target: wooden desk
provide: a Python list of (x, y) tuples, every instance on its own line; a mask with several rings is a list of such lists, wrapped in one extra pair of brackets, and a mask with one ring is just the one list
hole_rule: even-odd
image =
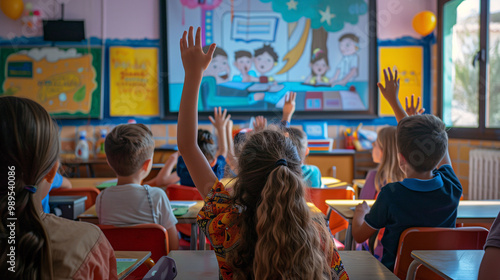
[[(457, 223), (492, 223), (498, 215), (500, 211), (500, 200), (481, 201), (461, 200), (457, 210)], [(335, 211), (348, 221), (348, 227), (346, 231), (346, 240), (345, 244), (346, 250), (350, 250), (354, 249), (355, 244), (352, 237), (352, 220), (354, 215), (354, 211), (353, 207), (363, 202), (363, 200), (326, 200), (326, 204), (334, 211)], [(371, 207), (376, 200), (365, 200), (370, 207)]]
[(141, 251), (115, 251), (115, 256), (117, 260), (117, 263), (120, 262), (120, 259), (136, 259), (136, 261), (129, 267), (122, 272), (118, 274), (118, 278), (121, 280), (126, 278), (129, 275), (143, 263), (151, 256), (151, 252)]
[(106, 178), (68, 178), (72, 185), (72, 188), (77, 188), (92, 187), (96, 187), (102, 183), (106, 181), (109, 181), (117, 178), (109, 177), (108, 177)]
[(411, 254), (414, 259), (408, 270), (406, 279), (415, 279), (415, 276), (418, 266), (423, 265), (425, 266), (445, 279), (459, 279), (470, 280), (477, 279), (480, 265), (484, 254), (484, 250), (414, 250)]
[(375, 258), (367, 251), (339, 251), (342, 261), (347, 272), (350, 280), (375, 279), (391, 279), (396, 280), (399, 278), (388, 269), (379, 261)]
[(219, 269), (217, 260), (215, 254), (213, 250), (201, 251), (185, 251), (173, 250), (167, 255), (175, 260), (177, 269), (177, 275), (175, 279), (178, 280), (204, 279), (209, 280), (219, 280)]
[[(219, 269), (216, 257), (214, 251), (172, 251), (167, 255), (174, 259), (176, 263), (178, 273), (176, 279), (182, 280), (193, 279), (218, 279)], [(340, 255), (346, 270), (351, 280), (374, 279), (380, 279), (397, 280), (398, 278), (367, 251), (339, 251)]]
[[(344, 182), (352, 182), (354, 175), (354, 161), (355, 151), (353, 150), (339, 149), (335, 149), (330, 152), (318, 153), (310, 153), (306, 159), (307, 164), (316, 165), (320, 170), (322, 176), (334, 177)], [(332, 166), (336, 166), (336, 174), (333, 174)]]
[[(196, 205), (190, 207), (187, 213), (181, 216), (176, 216), (178, 223), (183, 224), (191, 224), (191, 235), (190, 250), (196, 250), (197, 240), (199, 239), (200, 246), (201, 250), (205, 248), (205, 235), (201, 232), (198, 238), (198, 233), (197, 217), (198, 213), (204, 205), (204, 201), (196, 201)], [(79, 221), (88, 222), (94, 224), (99, 224), (99, 220), (96, 211), (95, 204), (77, 217)]]
[(94, 178), (95, 177), (95, 173), (92, 165), (99, 164), (108, 166), (106, 159), (107, 158), (90, 157), (87, 159), (82, 159), (71, 157), (61, 157), (60, 160), (61, 165), (67, 166), (68, 167), (74, 171), (70, 172), (72, 173), (70, 177), (74, 177), (75, 174), (78, 177), (80, 177), (80, 168), (81, 166), (85, 166), (87, 170), (87, 176), (90, 177)]

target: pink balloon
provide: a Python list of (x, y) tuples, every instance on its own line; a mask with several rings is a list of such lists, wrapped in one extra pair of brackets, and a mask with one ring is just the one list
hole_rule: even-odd
[[(222, 0), (204, 0), (205, 4), (199, 4), (199, 0), (181, 0), (181, 4), (191, 9), (193, 9), (197, 7), (200, 7), (205, 10), (212, 10), (218, 7), (222, 2)], [(211, 4), (206, 4), (209, 3)]]

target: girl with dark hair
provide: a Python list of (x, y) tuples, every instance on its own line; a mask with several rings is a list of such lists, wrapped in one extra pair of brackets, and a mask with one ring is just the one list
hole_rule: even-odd
[(41, 201), (47, 194), (58, 168), (59, 144), (58, 128), (44, 108), (36, 102), (27, 99), (7, 96), (0, 98), (0, 156), (2, 163), (0, 177), (0, 214), (1, 218), (0, 231), (0, 279), (117, 279), (116, 262), (113, 249), (99, 228), (92, 224), (72, 221), (43, 212)]

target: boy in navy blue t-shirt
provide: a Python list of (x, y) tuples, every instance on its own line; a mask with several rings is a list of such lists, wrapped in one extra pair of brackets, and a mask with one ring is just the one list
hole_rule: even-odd
[(385, 232), (381, 242), (384, 248), (382, 259), (382, 263), (390, 269), (394, 269), (400, 234), (409, 227), (455, 227), (458, 203), (462, 194), (462, 187), (452, 168), (448, 150), (448, 139), (443, 121), (432, 115), (418, 115), (408, 116), (403, 109), (398, 99), (399, 81), (396, 70), (394, 78), (390, 69), (384, 70), (385, 82), (385, 87), (379, 83), (378, 85), (383, 95), (394, 110), (398, 122), (397, 133), (397, 138), (399, 165), (407, 177), (403, 181), (388, 184), (381, 189), (376, 201), (371, 209), (365, 202), (356, 207), (353, 222), (353, 236), (357, 243), (362, 243), (378, 230), (385, 227)]

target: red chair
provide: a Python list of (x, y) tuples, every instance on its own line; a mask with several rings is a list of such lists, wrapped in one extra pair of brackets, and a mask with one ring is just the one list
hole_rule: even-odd
[[(333, 199), (341, 199), (354, 200), (354, 191), (352, 187), (348, 186), (341, 186), (343, 187), (331, 188), (306, 188), (307, 191), (308, 201), (314, 203), (326, 216), (328, 213), (329, 207), (326, 203), (326, 200)], [(347, 229), (348, 225), (347, 221), (334, 211), (330, 211), (329, 227), (333, 235), (334, 234), (342, 230)]]
[[(118, 227), (120, 226), (106, 225), (98, 225), (108, 240), (115, 251), (150, 251), (152, 261), (157, 262), (162, 256), (166, 256), (169, 251), (167, 232), (163, 226), (156, 224), (139, 224), (141, 225), (128, 226)], [(154, 264), (155, 263), (145, 263), (147, 266), (141, 266), (132, 273), (127, 279), (142, 279)]]
[[(410, 265), (413, 260), (410, 253), (414, 250), (475, 250), (482, 249), (485, 243), (488, 233), (487, 229), (479, 227), (446, 228), (426, 227), (414, 227), (405, 230), (400, 237), (397, 255), (395, 264), (394, 273), (399, 279), (406, 279), (407, 272)], [(422, 266), (417, 269), (416, 279), (424, 279), (428, 280), (437, 279), (444, 279), (425, 267)]]
[[(195, 187), (192, 187), (180, 185), (169, 185), (166, 189), (166, 193), (169, 200), (173, 201), (178, 200), (182, 200), (186, 201), (187, 200), (203, 200), (203, 198), (199, 192)], [(177, 224), (176, 227), (178, 231), (187, 236), (191, 236), (191, 224)], [(185, 247), (189, 247), (189, 243), (181, 238), (179, 241), (180, 246)]]
[(86, 210), (92, 206), (95, 205), (96, 199), (100, 192), (97, 188), (93, 187), (87, 187), (83, 188), (56, 188), (51, 190), (49, 194), (52, 196), (85, 196), (88, 198), (85, 202), (85, 208)]

